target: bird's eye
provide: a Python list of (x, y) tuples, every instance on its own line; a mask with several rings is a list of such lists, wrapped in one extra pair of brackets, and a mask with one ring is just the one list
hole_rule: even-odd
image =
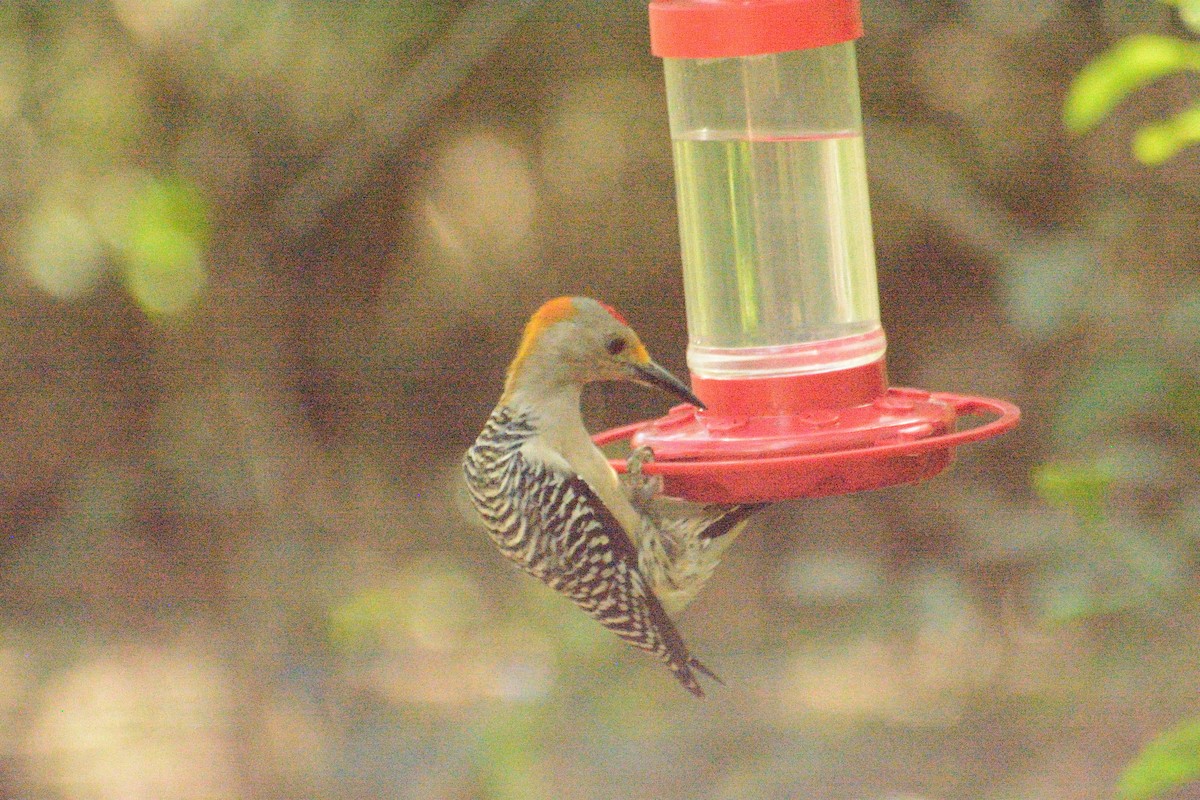
[(627, 346), (627, 341), (622, 337), (617, 336), (609, 339), (606, 345), (607, 352), (611, 355), (616, 356), (623, 352)]

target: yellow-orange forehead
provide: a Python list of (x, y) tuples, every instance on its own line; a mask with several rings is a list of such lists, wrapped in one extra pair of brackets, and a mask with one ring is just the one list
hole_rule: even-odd
[(532, 315), (525, 327), (517, 353), (509, 368), (510, 376), (518, 369), (540, 337), (543, 331), (557, 323), (568, 319), (576, 314), (577, 310), (571, 297), (564, 296), (547, 301)]
[(578, 313), (571, 297), (558, 297), (544, 303), (531, 317), (526, 325), (523, 333), (521, 349), (525, 350), (538, 338), (543, 331), (559, 322), (569, 319)]
[[(558, 323), (574, 317), (579, 311), (575, 298), (567, 296), (552, 299), (546, 302), (532, 315), (525, 328), (517, 358), (521, 359), (545, 330)], [(643, 363), (650, 360), (645, 348), (635, 334), (633, 334), (632, 347), (629, 354), (635, 362)], [(597, 304), (622, 325), (628, 326), (626, 319), (613, 307), (603, 303)]]
[(543, 329), (564, 320), (568, 319), (576, 314), (577, 310), (571, 297), (564, 296), (547, 301), (533, 314), (528, 323), (529, 328)]

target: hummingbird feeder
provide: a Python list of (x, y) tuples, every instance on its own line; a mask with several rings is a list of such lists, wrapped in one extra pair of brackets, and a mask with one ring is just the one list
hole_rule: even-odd
[[(676, 406), (663, 418), (610, 430), (595, 437), (598, 445), (629, 438), (633, 447), (649, 446), (655, 458), (643, 470), (663, 477), (665, 493), (702, 502), (748, 502), (831, 495), (919, 481), (939, 473), (952, 459), (954, 446), (995, 436), (1018, 423), (1019, 409), (1002, 400), (888, 386), (884, 359), (886, 340), (880, 321), (854, 42), (863, 33), (858, 0), (652, 0), (649, 7), (652, 52), (663, 58), (674, 161), (689, 337), (688, 360), (694, 392), (706, 407)], [(989, 422), (959, 431), (955, 422), (966, 416), (993, 416)]]

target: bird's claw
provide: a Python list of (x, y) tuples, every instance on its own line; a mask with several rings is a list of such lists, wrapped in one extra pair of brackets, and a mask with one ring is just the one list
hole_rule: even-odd
[(633, 504), (645, 511), (649, 509), (652, 499), (661, 493), (663, 484), (662, 477), (658, 475), (648, 475), (642, 470), (645, 464), (653, 462), (654, 458), (653, 452), (647, 445), (634, 449), (626, 460), (627, 484)]
[(633, 450), (626, 460), (626, 466), (628, 474), (641, 477), (642, 473), (642, 469), (645, 464), (653, 462), (654, 456), (652, 449), (648, 446), (643, 445)]

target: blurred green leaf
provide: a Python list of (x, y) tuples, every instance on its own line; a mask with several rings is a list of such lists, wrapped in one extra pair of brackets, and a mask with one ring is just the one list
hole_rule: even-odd
[(207, 285), (207, 271), (203, 262), (203, 252), (195, 240), (173, 228), (144, 228), (131, 241), (126, 255), (124, 275), (126, 288), (139, 307), (152, 316), (178, 316), (193, 306)]
[(544, 730), (548, 722), (544, 707), (536, 704), (523, 703), (503, 706), (493, 714), (481, 732), (480, 743), (480, 772), (485, 791), (484, 796), (498, 800), (534, 800), (555, 796), (550, 779), (542, 765), (543, 755)]
[(1129, 37), (1119, 42), (1084, 67), (1074, 79), (1065, 101), (1063, 116), (1066, 127), (1073, 133), (1083, 133), (1093, 128), (1122, 100), (1132, 92), (1163, 76), (1189, 69), (1200, 69), (1200, 45), (1171, 37), (1145, 34)]
[(1200, 34), (1200, 3), (1195, 0), (1180, 3), (1180, 18), (1183, 24), (1193, 33)]
[(1200, 0), (1162, 0), (1162, 2), (1177, 8), (1180, 20), (1191, 32), (1200, 34)]
[(377, 641), (383, 629), (393, 627), (402, 613), (400, 600), (388, 589), (376, 587), (360, 591), (331, 608), (328, 613), (327, 630), (330, 643), (343, 652), (353, 653), (361, 650)]
[(148, 180), (133, 197), (129, 210), (129, 232), (134, 235), (149, 229), (170, 228), (196, 241), (197, 245), (206, 246), (211, 231), (209, 207), (196, 184), (179, 177), (169, 177)]
[(1109, 497), (1116, 479), (1115, 470), (1103, 461), (1082, 464), (1053, 463), (1040, 465), (1033, 470), (1033, 483), (1036, 492), (1041, 499), (1049, 504), (1091, 517), (1098, 516)]
[(354, 652), (384, 641), (402, 640), (410, 645), (433, 650), (445, 650), (460, 646), (471, 637), (484, 613), (478, 585), (464, 570), (448, 560), (429, 558), (414, 563), (403, 572), (392, 585), (367, 587), (333, 605), (328, 612), (327, 629), (331, 643), (345, 652)]
[(150, 179), (137, 189), (129, 202), (128, 211), (117, 239), (117, 245), (122, 254), (124, 283), (134, 301), (148, 314), (155, 317), (180, 315), (192, 307), (206, 288), (208, 279), (204, 253), (210, 234), (210, 216), (208, 206), (198, 188), (184, 179), (175, 177), (164, 179)]
[(1164, 122), (1143, 126), (1135, 135), (1133, 146), (1135, 157), (1143, 163), (1153, 166), (1163, 163), (1182, 149), (1193, 144), (1200, 143), (1200, 105), (1197, 105)]
[(1200, 718), (1193, 718), (1163, 733), (1146, 745), (1125, 770), (1118, 781), (1117, 796), (1123, 800), (1147, 800), (1200, 778)]

